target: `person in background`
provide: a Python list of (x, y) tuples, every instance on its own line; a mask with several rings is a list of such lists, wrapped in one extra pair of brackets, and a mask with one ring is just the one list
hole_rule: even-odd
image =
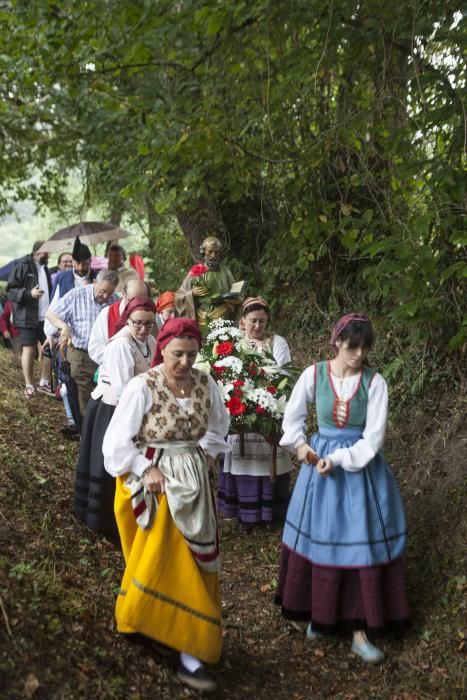
[(46, 315), (48, 320), (60, 330), (59, 345), (62, 348), (72, 345), (68, 349), (67, 357), (71, 367), (71, 374), (77, 385), (79, 396), (79, 408), (83, 416), (93, 387), (94, 376), (97, 366), (88, 355), (88, 345), (92, 327), (100, 312), (104, 307), (116, 301), (114, 291), (118, 283), (118, 274), (110, 270), (100, 270), (94, 283), (83, 287), (74, 288), (59, 300), (54, 310), (49, 309)]
[[(93, 282), (98, 272), (91, 269), (91, 252), (87, 245), (83, 245), (77, 235), (75, 239), (72, 253), (61, 254), (69, 257), (71, 266), (66, 262), (67, 267), (56, 275), (52, 290), (49, 310), (54, 311), (60, 299), (72, 289), (83, 287)], [(66, 386), (62, 381), (61, 370), (62, 358), (59, 352), (55, 357), (54, 368), (56, 373), (59, 393), (62, 398), (65, 411), (69, 424), (59, 431), (67, 438), (72, 438), (78, 435), (78, 430), (70, 406)], [(44, 331), (47, 339), (44, 348), (44, 352), (52, 352), (56, 342), (55, 337), (58, 333), (58, 329), (46, 318), (44, 325)], [(66, 348), (63, 353), (66, 359)]]
[(108, 263), (108, 269), (116, 271), (119, 276), (119, 283), (115, 292), (120, 295), (122, 293), (125, 282), (132, 278), (138, 278), (136, 271), (131, 268), (125, 267), (126, 255), (124, 248), (116, 243), (109, 246), (107, 253)]
[(15, 356), (21, 352), (20, 334), (19, 330), (13, 323), (13, 306), (11, 300), (6, 299), (0, 316), (0, 333), (2, 334), (5, 346), (13, 352)]
[(71, 252), (62, 252), (58, 257), (57, 262), (57, 266), (54, 268), (50, 268), (52, 283), (54, 285), (55, 280), (58, 274), (67, 270), (72, 269), (73, 265), (73, 260)]
[(71, 255), (72, 263), (71, 267), (59, 272), (54, 281), (51, 296), (51, 304), (53, 304), (60, 298), (73, 288), (82, 287), (93, 282), (96, 277), (97, 273), (91, 269), (91, 260), (92, 256), (89, 247), (81, 242), (78, 235), (75, 240), (73, 250)]
[[(226, 517), (237, 517), (245, 533), (249, 533), (255, 523), (263, 523), (284, 522), (289, 496), (290, 473), (292, 469), (290, 454), (279, 448), (277, 452), (277, 476), (274, 483), (270, 478), (270, 470), (273, 448), (260, 434), (248, 433), (243, 436), (244, 448), (243, 457), (240, 451), (240, 435), (230, 435), (228, 441), (233, 451), (225, 457), (223, 467), (220, 473), (218, 495), (218, 510)], [(241, 342), (246, 350), (260, 354), (271, 353), (279, 367), (291, 362), (290, 350), (284, 338), (268, 331), (269, 311), (268, 303), (261, 297), (250, 297), (245, 300), (240, 325), (243, 335)]]
[[(7, 290), (7, 295), (13, 305), (13, 323), (19, 329), (22, 351), (21, 360), (25, 384), (24, 395), (28, 398), (34, 397), (35, 390), (33, 377), (34, 360), (36, 355), (38, 344), (45, 342), (44, 321), (50, 298), (51, 284), (50, 274), (47, 267), (48, 253), (38, 252), (45, 242), (37, 240), (33, 246), (32, 253), (19, 259), (9, 275)], [(50, 386), (51, 372), (51, 361), (50, 357), (42, 356), (41, 361), (41, 377), (37, 390), (43, 393), (52, 393)]]
[(97, 533), (102, 534), (116, 544), (120, 543), (114, 513), (115, 481), (105, 470), (102, 449), (103, 438), (122, 393), (125, 387), (134, 376), (147, 372), (150, 368), (155, 346), (155, 338), (151, 333), (155, 325), (155, 306), (148, 297), (138, 296), (129, 301), (116, 325), (116, 333), (109, 338), (105, 347), (103, 361), (99, 368), (99, 383), (92, 393), (84, 417), (78, 463), (76, 468), (74, 510), (76, 517)]
[[(369, 664), (383, 661), (384, 653), (370, 641), (367, 635), (381, 634), (386, 628), (406, 625), (409, 617), (402, 558), (407, 545), (407, 526), (402, 502), (394, 476), (382, 453), (387, 420), (388, 393), (384, 377), (366, 365), (367, 355), (373, 343), (373, 330), (367, 315), (350, 314), (340, 318), (333, 330), (330, 343), (335, 355), (332, 360), (320, 362), (305, 369), (295, 385), (285, 411), (281, 445), (294, 452), (302, 465), (294, 487), (284, 527), (279, 579), (275, 602), (281, 605), (285, 617), (308, 620), (307, 638), (312, 641), (322, 634), (332, 634), (340, 629), (353, 631), (351, 650)], [(311, 403), (315, 404), (319, 432), (315, 433), (308, 444), (306, 437), (307, 409)]]
[(177, 317), (178, 315), (177, 309), (175, 303), (175, 292), (169, 291), (164, 291), (158, 298), (156, 302), (156, 309), (157, 313), (156, 320), (158, 329), (161, 329), (164, 324), (168, 319)]
[(229, 417), (216, 383), (210, 376), (192, 368), (201, 344), (201, 333), (196, 323), (189, 318), (168, 319), (158, 335), (156, 355), (151, 370), (131, 380), (124, 390), (104, 438), (103, 449), (105, 467), (112, 476), (117, 477), (115, 509), (126, 567), (116, 607), (117, 630), (122, 633), (140, 633), (180, 652), (178, 678), (192, 689), (215, 691), (216, 683), (205, 670), (202, 662), (215, 663), (220, 659), (222, 636), (219, 582), (219, 551), (216, 516), (209, 474), (214, 468), (216, 456), (229, 449), (224, 439), (229, 427)]

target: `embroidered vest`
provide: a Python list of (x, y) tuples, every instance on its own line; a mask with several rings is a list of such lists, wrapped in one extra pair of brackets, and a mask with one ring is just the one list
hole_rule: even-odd
[(374, 370), (367, 367), (362, 368), (359, 381), (353, 395), (346, 401), (341, 401), (341, 406), (337, 407), (339, 398), (333, 386), (330, 374), (330, 366), (328, 361), (316, 363), (316, 377), (315, 400), (318, 425), (322, 427), (345, 428), (364, 428), (366, 423), (366, 417), (369, 387), (375, 374)]
[(145, 415), (137, 439), (138, 445), (146, 445), (158, 441), (170, 441), (174, 440), (191, 441), (198, 441), (206, 432), (208, 426), (209, 412), (211, 404), (209, 392), (208, 377), (205, 373), (192, 369), (191, 376), (193, 383), (191, 393), (191, 406), (186, 410), (182, 408), (171, 391), (164, 376), (156, 367), (146, 373), (143, 377), (153, 396), (153, 404), (151, 408)]

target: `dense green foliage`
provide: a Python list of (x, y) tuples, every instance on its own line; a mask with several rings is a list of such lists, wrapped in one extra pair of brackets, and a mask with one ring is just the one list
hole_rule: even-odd
[[(409, 0), (405, 3), (341, 0), (246, 1), (96, 0), (16, 0), (2, 5), (0, 20), (6, 29), (0, 59), (3, 80), (0, 118), (1, 148), (0, 183), (51, 207), (63, 206), (64, 183), (71, 170), (80, 171), (88, 203), (106, 205), (109, 213), (147, 222), (150, 252), (157, 265), (170, 259), (172, 286), (180, 280), (187, 256), (179, 241), (172, 251), (170, 232), (176, 219), (195, 255), (201, 237), (212, 231), (228, 242), (233, 266), (250, 281), (250, 291), (261, 290), (269, 298), (309, 304), (317, 318), (360, 306), (389, 321), (405, 341), (460, 348), (467, 338), (465, 315), (465, 180), (467, 121), (464, 102), (466, 34), (458, 3), (447, 0)], [(41, 172), (41, 186), (24, 185), (34, 168)]]

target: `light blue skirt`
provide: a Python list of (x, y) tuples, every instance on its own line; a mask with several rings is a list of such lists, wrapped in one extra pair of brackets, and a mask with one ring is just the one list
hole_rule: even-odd
[[(393, 474), (382, 453), (378, 453), (368, 465), (358, 472), (348, 472), (336, 466), (326, 478), (318, 474), (315, 467), (305, 464), (301, 466), (288, 509), (283, 536), (283, 544), (317, 565), (348, 568), (380, 565), (401, 557), (405, 551), (407, 539), (407, 525), (401, 497)], [(341, 429), (325, 427), (312, 436), (310, 446), (323, 458), (339, 448), (352, 446), (362, 435), (360, 430), (345, 428)]]

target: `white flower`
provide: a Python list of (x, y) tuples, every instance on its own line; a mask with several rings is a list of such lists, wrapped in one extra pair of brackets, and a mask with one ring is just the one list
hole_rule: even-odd
[(230, 393), (233, 389), (234, 387), (232, 383), (223, 384), (220, 380), (217, 380), (217, 384), (219, 388), (224, 402), (230, 399), (231, 398)]
[(243, 366), (242, 362), (240, 359), (233, 356), (227, 356), (216, 361), (213, 366), (216, 367), (225, 367), (229, 369), (233, 374), (238, 375), (241, 373)]

